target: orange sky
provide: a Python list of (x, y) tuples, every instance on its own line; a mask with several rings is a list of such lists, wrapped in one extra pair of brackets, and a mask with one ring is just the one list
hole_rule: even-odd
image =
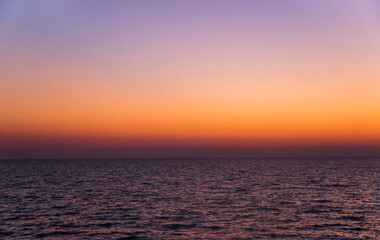
[[(26, 1), (3, 1), (0, 5), (0, 48), (0, 132), (3, 142), (17, 138), (19, 142), (33, 135), (36, 142), (44, 138), (87, 139), (104, 143), (108, 139), (130, 142), (143, 140), (147, 142), (183, 141), (193, 144), (216, 141), (245, 144), (325, 143), (378, 143), (380, 139), (380, 30), (379, 5), (374, 1), (347, 1), (308, 3), (302, 1), (264, 2), (251, 3), (244, 1), (232, 5), (227, 1), (217, 5), (212, 2), (175, 3), (163, 1), (170, 9), (152, 2), (148, 6), (131, 1), (130, 5), (121, 3), (105, 6), (101, 4), (51, 3), (41, 2), (32, 5)], [(294, 7), (300, 10), (295, 14)]]

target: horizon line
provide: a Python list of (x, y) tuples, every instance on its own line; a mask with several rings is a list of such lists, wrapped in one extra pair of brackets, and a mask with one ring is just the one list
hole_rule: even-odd
[(380, 155), (358, 156), (350, 156), (339, 155), (335, 156), (269, 156), (257, 157), (259, 156), (251, 157), (233, 157), (235, 156), (227, 157), (211, 157), (213, 156), (207, 157), (69, 157), (65, 158), (59, 157), (43, 157), (21, 158), (0, 158), (0, 160), (102, 160), (106, 159), (113, 160), (122, 160), (155, 159), (271, 159), (275, 158), (280, 159), (331, 159), (335, 158), (346, 159), (352, 159), (375, 158), (379, 158), (380, 160)]

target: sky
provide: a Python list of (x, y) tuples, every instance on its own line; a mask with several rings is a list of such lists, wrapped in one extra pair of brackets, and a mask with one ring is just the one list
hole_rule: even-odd
[(317, 1), (289, 0), (226, 1), (222, 0), (182, 1), (170, 0), (107, 1), (93, 0), (0, 0), (0, 158), (79, 157), (96, 157), (239, 156), (327, 154), (365, 155), (380, 154), (380, 2), (375, 0), (321, 0)]

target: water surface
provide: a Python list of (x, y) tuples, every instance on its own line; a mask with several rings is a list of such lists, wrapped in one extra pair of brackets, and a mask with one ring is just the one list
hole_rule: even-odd
[(81, 239), (380, 239), (380, 159), (120, 159), (86, 160), (0, 160), (0, 239), (60, 238)]

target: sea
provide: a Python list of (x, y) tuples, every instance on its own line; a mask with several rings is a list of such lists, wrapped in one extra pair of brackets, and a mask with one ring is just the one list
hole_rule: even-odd
[(269, 158), (163, 159), (86, 159), (0, 160), (0, 239), (345, 239), (380, 239), (380, 158)]

